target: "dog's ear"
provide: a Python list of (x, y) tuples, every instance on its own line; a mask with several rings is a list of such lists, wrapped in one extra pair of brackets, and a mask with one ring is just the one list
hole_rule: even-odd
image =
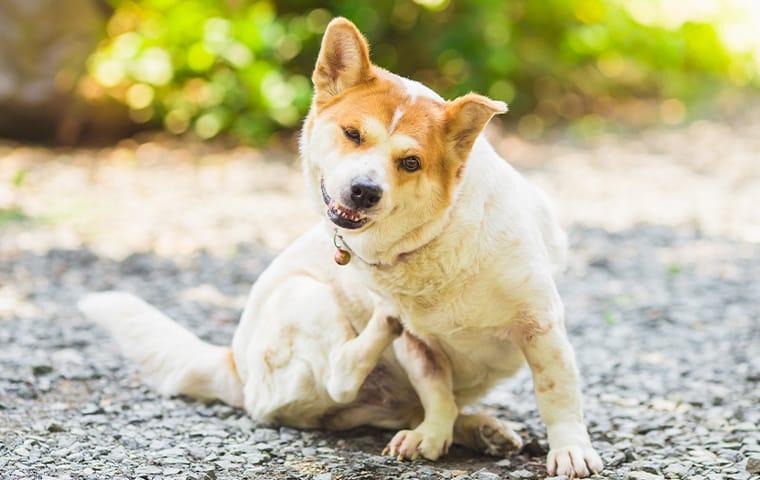
[(507, 104), (478, 94), (470, 93), (447, 103), (445, 112), (447, 140), (452, 149), (460, 156), (464, 157), (469, 153), (475, 140), (488, 122), (496, 114), (501, 114), (507, 112)]
[(316, 65), (312, 76), (317, 102), (323, 102), (349, 88), (369, 80), (371, 76), (371, 66), (368, 43), (356, 26), (345, 18), (337, 17), (329, 23), (324, 34)]

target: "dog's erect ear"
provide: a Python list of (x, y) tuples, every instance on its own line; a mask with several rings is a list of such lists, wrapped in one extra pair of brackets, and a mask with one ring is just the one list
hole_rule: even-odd
[(343, 91), (360, 83), (367, 81), (371, 78), (369, 48), (366, 40), (356, 26), (345, 18), (337, 17), (329, 23), (324, 34), (315, 69), (312, 75), (317, 101), (325, 101)]
[(446, 104), (446, 128), (447, 138), (452, 149), (459, 155), (463, 157), (469, 153), (475, 140), (488, 122), (496, 114), (506, 113), (508, 109), (506, 103), (494, 100), (478, 94), (469, 93)]

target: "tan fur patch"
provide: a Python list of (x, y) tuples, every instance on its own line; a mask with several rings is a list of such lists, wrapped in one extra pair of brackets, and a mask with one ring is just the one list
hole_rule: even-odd
[(514, 325), (510, 328), (509, 335), (520, 344), (525, 344), (529, 343), (536, 337), (548, 333), (552, 328), (552, 324), (547, 321), (541, 321), (529, 308), (521, 308), (513, 319)]
[(421, 368), (420, 373), (425, 377), (434, 377), (442, 372), (442, 368), (439, 359), (437, 359), (434, 351), (424, 342), (407, 331), (404, 331), (403, 336), (407, 353), (412, 357), (415, 364)]
[(400, 321), (397, 317), (389, 316), (386, 319), (387, 324), (391, 331), (392, 335), (397, 336), (401, 335), (403, 331), (403, 326)]
[(554, 381), (550, 379), (546, 380), (548, 381), (537, 383), (536, 387), (536, 391), (540, 393), (544, 393), (550, 391), (554, 389), (556, 385)]
[(226, 360), (231, 371), (236, 375), (238, 375), (236, 364), (234, 357), (233, 351), (230, 349), (227, 350)]
[(292, 325), (285, 325), (281, 331), (281, 339), (286, 341), (284, 343), (280, 343), (278, 349), (270, 348), (265, 351), (263, 355), (263, 361), (269, 371), (271, 372), (276, 369), (282, 367), (289, 360), (292, 353), (293, 345), (293, 337), (297, 334), (297, 329)]

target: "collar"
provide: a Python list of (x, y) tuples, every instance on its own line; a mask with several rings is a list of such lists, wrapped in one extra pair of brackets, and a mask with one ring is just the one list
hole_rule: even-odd
[[(404, 258), (422, 249), (434, 241), (439, 238), (450, 222), (450, 218), (447, 218), (439, 230), (435, 235), (425, 242), (408, 251), (402, 252), (396, 255), (395, 259), (392, 263), (372, 262), (366, 260), (359, 255), (347, 244), (342, 235), (339, 234), (337, 228), (334, 229), (334, 233), (333, 242), (336, 248), (345, 250), (350, 253), (352, 258), (356, 258), (363, 263), (368, 266), (376, 268), (391, 267), (397, 264), (399, 260)], [(447, 212), (446, 215), (449, 216), (451, 212)]]
[(384, 265), (381, 263), (375, 263), (369, 262), (360, 256), (347, 244), (342, 236), (338, 232), (337, 227), (334, 231), (333, 243), (335, 247), (340, 250), (345, 250), (349, 252), (352, 258), (356, 258), (366, 265), (373, 267), (379, 267)]

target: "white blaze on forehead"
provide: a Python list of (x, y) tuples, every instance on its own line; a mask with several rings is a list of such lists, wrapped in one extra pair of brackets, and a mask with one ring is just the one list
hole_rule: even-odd
[(418, 97), (428, 98), (437, 101), (444, 102), (444, 99), (438, 94), (428, 87), (416, 81), (408, 79), (404, 77), (398, 76), (401, 81), (408, 96), (410, 97), (409, 102), (414, 103)]
[(392, 118), (388, 131), (391, 135), (397, 126), (399, 121), (405, 112), (399, 107), (397, 107)]

